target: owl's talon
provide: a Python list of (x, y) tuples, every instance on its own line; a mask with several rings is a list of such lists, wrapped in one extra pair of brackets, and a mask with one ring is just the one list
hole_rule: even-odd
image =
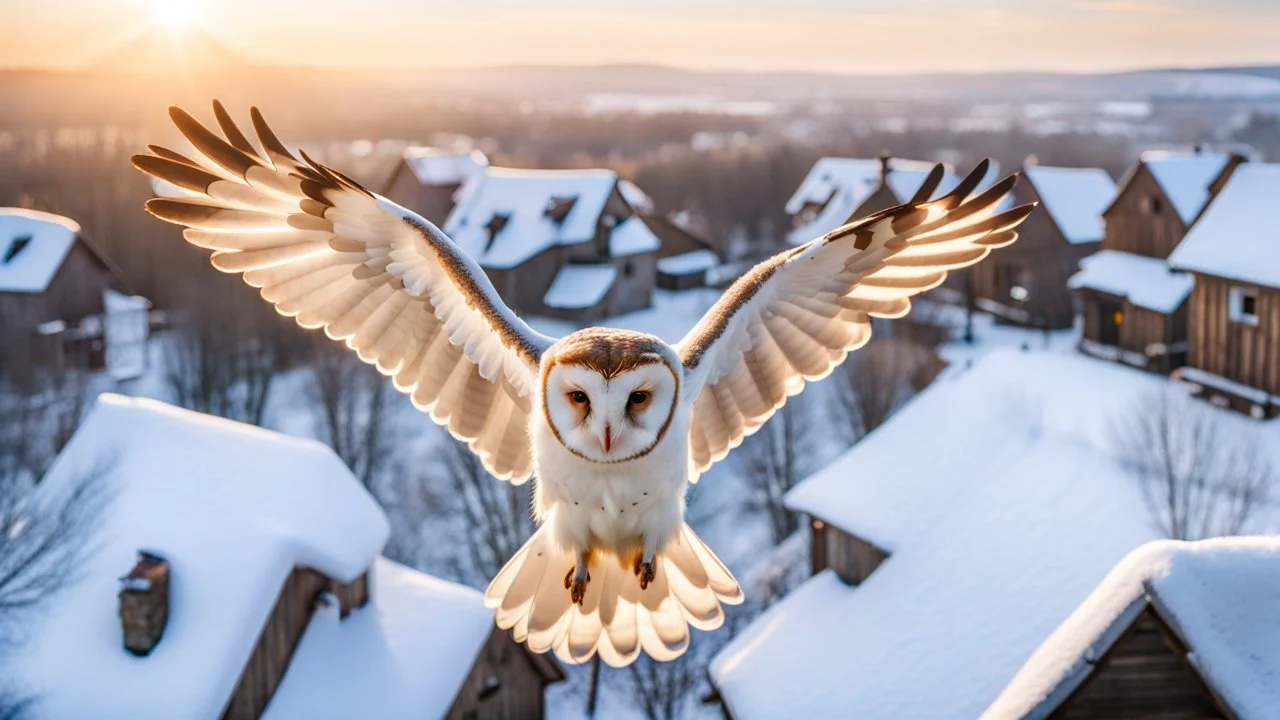
[(638, 576), (642, 590), (647, 589), (648, 585), (654, 580), (656, 573), (654, 566), (652, 562), (644, 562), (637, 560), (635, 565), (634, 572)]
[(585, 597), (587, 585), (590, 580), (590, 575), (588, 571), (582, 578), (575, 577), (576, 568), (571, 568), (566, 575), (564, 583), (565, 588), (569, 590), (572, 603), (582, 607)]

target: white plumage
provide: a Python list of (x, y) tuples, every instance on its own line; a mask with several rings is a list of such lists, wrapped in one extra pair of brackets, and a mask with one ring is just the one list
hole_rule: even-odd
[(290, 154), (254, 109), (251, 116), (262, 150), (256, 148), (215, 101), (215, 116), (225, 140), (176, 107), (171, 118), (198, 152), (193, 158), (161, 148), (133, 160), (139, 169), (192, 193), (190, 197), (153, 199), (146, 206), (157, 217), (186, 226), (185, 239), (211, 251), (217, 269), (238, 273), (281, 313), (344, 343), (476, 453), (491, 474), (519, 485), (535, 475), (536, 533), (494, 578), (485, 595), (499, 625), (537, 652), (553, 651), (566, 662), (583, 662), (598, 653), (611, 666), (627, 665), (642, 651), (661, 661), (678, 657), (689, 645), (689, 627), (710, 631), (724, 622), (721, 604), (743, 600), (734, 577), (683, 520), (686, 487), (763, 423), (807, 382), (823, 377), (871, 337), (871, 317), (902, 317), (914, 296), (1016, 239), (1015, 229), (1032, 207), (998, 210), (1014, 181), (1013, 177), (971, 196), (987, 169), (985, 161), (946, 197), (928, 201), (944, 174), (938, 166), (911, 202), (855, 222), (762, 263), (732, 286), (689, 335), (673, 347), (644, 334), (593, 327), (557, 340), (536, 333), (504, 305), (481, 269), (432, 224), (311, 159)]

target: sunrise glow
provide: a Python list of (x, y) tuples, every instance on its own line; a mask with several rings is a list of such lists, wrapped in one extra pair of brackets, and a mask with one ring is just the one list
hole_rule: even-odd
[(174, 29), (183, 29), (192, 27), (198, 24), (200, 20), (200, 3), (196, 0), (155, 0), (152, 4), (152, 14), (157, 23), (167, 28)]

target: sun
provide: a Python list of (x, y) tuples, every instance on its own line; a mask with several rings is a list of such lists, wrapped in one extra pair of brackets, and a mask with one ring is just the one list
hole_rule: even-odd
[(200, 0), (152, 0), (152, 14), (157, 23), (164, 27), (171, 29), (184, 29), (192, 27), (200, 22)]

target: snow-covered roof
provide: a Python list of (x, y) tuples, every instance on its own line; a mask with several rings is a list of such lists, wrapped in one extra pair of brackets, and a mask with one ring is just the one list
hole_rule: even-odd
[(687, 275), (705, 271), (720, 264), (720, 260), (714, 251), (707, 249), (700, 249), (659, 259), (657, 263), (657, 268), (660, 272), (670, 275)]
[[(793, 244), (800, 244), (819, 237), (845, 224), (854, 212), (880, 188), (882, 165), (881, 159), (825, 157), (817, 162), (788, 201), (785, 210), (790, 215), (796, 215), (808, 204), (816, 204), (822, 208), (812, 221), (790, 231), (788, 240)], [(907, 202), (922, 185), (935, 163), (895, 158), (889, 158), (888, 186), (898, 202)], [(950, 191), (962, 178), (946, 165), (944, 177), (933, 197), (938, 197)], [(999, 165), (993, 161), (987, 175), (978, 187), (985, 188), (998, 179)]]
[(1023, 174), (1034, 188), (1046, 211), (1069, 243), (1076, 244), (1101, 241), (1105, 233), (1102, 213), (1109, 207), (1116, 193), (1115, 183), (1104, 170), (1096, 168), (1075, 168), (1029, 165), (1023, 169)]
[(476, 150), (461, 152), (426, 146), (411, 146), (404, 150), (403, 159), (421, 185), (452, 185), (461, 184), (483, 173), (489, 165), (488, 159), (483, 152)]
[(1209, 187), (1222, 172), (1230, 159), (1230, 154), (1222, 152), (1198, 151), (1194, 152), (1148, 151), (1141, 154), (1141, 163), (1147, 167), (1184, 223), (1190, 225), (1196, 218), (1209, 200)]
[(1096, 661), (1105, 654), (1142, 609), (1151, 604), (1188, 647), (1196, 670), (1238, 718), (1271, 717), (1280, 703), (1280, 624), (1275, 613), (1280, 604), (1280, 537), (1223, 538), (1190, 543), (1165, 540), (1144, 545), (1125, 558), (1039, 648), (986, 713), (987, 718), (1046, 718), (1091, 672)]
[(638, 215), (632, 215), (616, 225), (612, 230), (609, 241), (609, 248), (611, 257), (620, 257), (644, 253), (657, 252), (661, 247), (661, 241), (648, 225), (643, 218)]
[(655, 207), (655, 203), (645, 192), (632, 182), (624, 179), (619, 181), (618, 186), (620, 192), (625, 200), (635, 209), (639, 211), (648, 213), (654, 211)]
[[(599, 219), (618, 181), (616, 173), (606, 170), (524, 170), (489, 167), (478, 181), (463, 185), (443, 229), (462, 249), (486, 267), (498, 269), (513, 268), (552, 246), (584, 243), (594, 239)], [(561, 221), (553, 218), (546, 212), (556, 201), (573, 199), (573, 204)], [(490, 226), (495, 216), (507, 218), (490, 242)]]
[(891, 556), (859, 587), (850, 587), (826, 570), (768, 610), (715, 658), (711, 676), (736, 717), (972, 718), (990, 704), (1030, 655), (1123, 555), (1154, 536), (1137, 487), (1121, 463), (1108, 452), (1110, 417), (1169, 380), (1087, 358), (1053, 353), (996, 351), (971, 368), (944, 376), (866, 439), (787, 495), (787, 503), (889, 550)]
[[(40, 697), (40, 713), (49, 717), (133, 716), (209, 717), (218, 715), (230, 697), (287, 576), (295, 566), (308, 566), (345, 583), (353, 580), (372, 565), (389, 535), (384, 513), (333, 452), (321, 444), (183, 410), (152, 401), (102, 395), (41, 484), (42, 491), (57, 493), (90, 472), (101, 471), (110, 495), (97, 536), (98, 548), (82, 569), (78, 582), (50, 601), (15, 666), (21, 668), (24, 688)], [(118, 579), (132, 568), (140, 548), (162, 555), (171, 565), (170, 614), (163, 638), (148, 657), (135, 658), (122, 649), (117, 599)]]
[(285, 677), (263, 716), (270, 719), (363, 717), (397, 719), (445, 717), (493, 627), (493, 612), (484, 607), (482, 596), (477, 590), (440, 580), (379, 557), (371, 571), (370, 603), (340, 620), (336, 602), (316, 611), (296, 650)]
[(1212, 203), (1171, 254), (1168, 262), (1176, 268), (1280, 289), (1280, 236), (1275, 231), (1275, 210), (1280, 204), (1280, 164), (1247, 163), (1237, 168)]
[(73, 246), (80, 232), (80, 225), (67, 218), (43, 212), (13, 208), (0, 208), (0, 292), (39, 293), (46, 290)]
[(572, 264), (561, 267), (543, 298), (543, 303), (550, 307), (564, 309), (583, 309), (593, 307), (603, 299), (612, 287), (617, 277), (617, 267), (611, 264), (582, 265), (578, 264)]
[(1127, 298), (1133, 305), (1167, 314), (1174, 312), (1189, 296), (1195, 279), (1191, 274), (1173, 270), (1165, 260), (1115, 250), (1102, 250), (1081, 260), (1081, 270), (1068, 280), (1068, 286), (1073, 289), (1087, 288)]

